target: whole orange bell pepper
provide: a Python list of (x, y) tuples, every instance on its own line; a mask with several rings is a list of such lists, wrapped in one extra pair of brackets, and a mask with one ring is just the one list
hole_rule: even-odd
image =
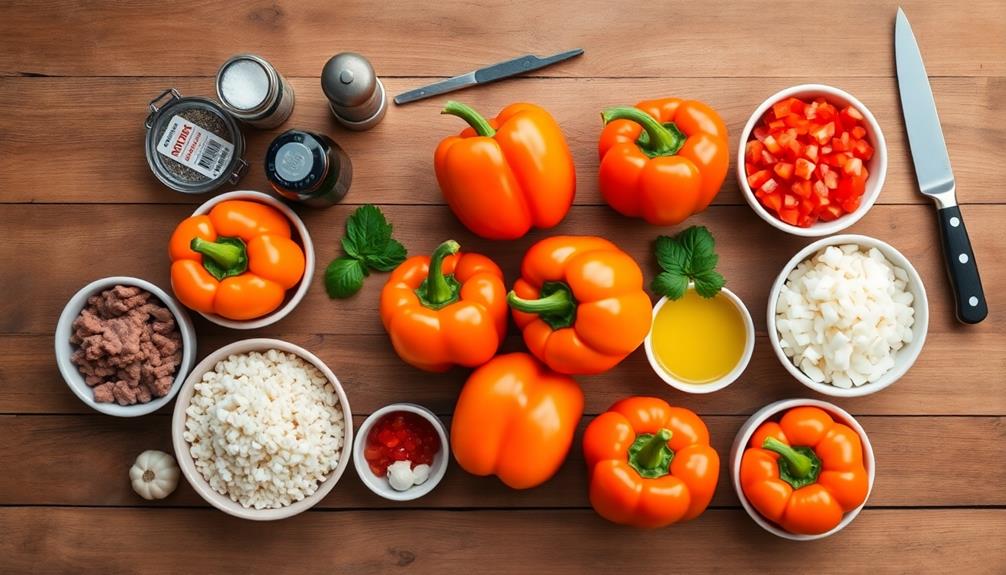
[(589, 236), (556, 236), (542, 240), (530, 248), (523, 259), (521, 274), (507, 298), (516, 322), (523, 331), (524, 341), (531, 352), (556, 372), (571, 374), (596, 374), (614, 367), (642, 343), (651, 326), (651, 301), (643, 289), (643, 274), (634, 259), (606, 239)]
[(554, 475), (566, 457), (582, 414), (584, 401), (581, 389), (571, 377), (555, 373), (526, 353), (512, 353), (496, 357), (473, 372), (460, 393), (453, 417), (450, 437), (452, 452), (459, 465), (468, 472), (480, 476), (495, 475), (512, 489), (524, 489), (538, 486)]
[(300, 281), (305, 271), (305, 257), (302, 249), (291, 237), (290, 225), (285, 216), (270, 206), (255, 201), (231, 200), (216, 204), (208, 214), (192, 216), (182, 221), (173, 232), (169, 242), (172, 288), (181, 303), (199, 312), (219, 315), (230, 320), (248, 320), (269, 314), (282, 304), (286, 292)]
[(740, 471), (740, 484), (747, 499), (761, 515), (793, 534), (818, 534), (827, 532), (839, 525), (844, 513), (856, 508), (866, 500), (869, 490), (869, 478), (863, 462), (863, 449), (859, 435), (851, 428), (835, 421), (827, 412), (819, 408), (810, 406), (791, 409), (778, 422), (768, 422), (759, 427), (753, 435), (749, 448), (743, 453)]
[(455, 364), (471, 367), (481, 365), (493, 357), (506, 333), (507, 311), (502, 271), (496, 264), (484, 256), (472, 253), (460, 254), (458, 242), (450, 240), (440, 244), (431, 257), (415, 256), (408, 259), (392, 272), (381, 293), (380, 312), (383, 324), (398, 355), (409, 364), (427, 371), (445, 371)]
[(602, 196), (609, 205), (623, 215), (642, 218), (654, 225), (674, 225), (705, 209), (720, 190), (728, 169), (730, 155), (727, 128), (718, 114), (710, 107), (698, 101), (668, 98), (640, 102), (634, 107), (618, 107), (607, 110), (602, 115), (605, 125), (599, 140), (600, 169), (599, 177)]
[(470, 107), (450, 100), (441, 113), (459, 116), (471, 125), (458, 136), (448, 137), (437, 147), (434, 160), (437, 179), (445, 199), (453, 212), (468, 229), (482, 237), (492, 239), (514, 239), (524, 236), (532, 227), (547, 228), (555, 226), (564, 218), (572, 203), (575, 191), (575, 174), (573, 160), (561, 129), (549, 113), (534, 104), (518, 103), (505, 107), (495, 119), (487, 120)]
[(590, 423), (584, 432), (583, 447), (590, 480), (590, 501), (596, 512), (610, 521), (620, 524), (649, 528), (661, 527), (697, 517), (706, 509), (714, 493), (718, 481), (719, 459), (717, 452), (710, 446), (708, 430), (702, 420), (691, 410), (671, 406), (661, 399), (650, 397), (630, 397), (620, 401)]

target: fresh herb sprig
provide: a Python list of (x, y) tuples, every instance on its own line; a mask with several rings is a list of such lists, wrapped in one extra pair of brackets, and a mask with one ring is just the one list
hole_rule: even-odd
[(650, 287), (654, 292), (673, 300), (683, 297), (690, 281), (694, 283), (696, 293), (705, 298), (712, 298), (722, 289), (726, 282), (723, 276), (715, 270), (719, 258), (715, 251), (715, 239), (705, 226), (692, 226), (673, 236), (659, 236), (655, 242), (655, 253), (658, 264), (663, 271), (655, 277)]
[(389, 271), (394, 269), (406, 259), (407, 251), (400, 242), (391, 237), (393, 228), (379, 208), (370, 204), (359, 207), (348, 219), (346, 225), (346, 232), (340, 243), (346, 255), (338, 257), (329, 264), (325, 272), (325, 282), (326, 290), (330, 298), (347, 298), (355, 294), (362, 288), (365, 277), (369, 276), (370, 270)]

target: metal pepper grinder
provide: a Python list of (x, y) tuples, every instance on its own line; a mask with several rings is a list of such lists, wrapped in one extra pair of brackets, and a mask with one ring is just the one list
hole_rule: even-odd
[(322, 88), (330, 103), (330, 108), (340, 124), (349, 129), (360, 131), (369, 129), (381, 121), (387, 111), (387, 101), (384, 87), (369, 61), (357, 53), (345, 52), (333, 56), (324, 66), (321, 76)]

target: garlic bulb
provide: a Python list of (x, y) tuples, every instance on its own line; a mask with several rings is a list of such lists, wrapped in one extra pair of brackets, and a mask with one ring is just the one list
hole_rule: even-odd
[(163, 499), (172, 493), (177, 487), (180, 472), (175, 459), (172, 455), (156, 450), (147, 450), (140, 454), (129, 471), (130, 478), (133, 490), (146, 500)]

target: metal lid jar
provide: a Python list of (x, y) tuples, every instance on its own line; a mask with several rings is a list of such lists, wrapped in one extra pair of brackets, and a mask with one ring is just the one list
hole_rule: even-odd
[(325, 135), (298, 130), (289, 130), (273, 140), (267, 151), (265, 159), (265, 170), (267, 178), (275, 191), (283, 197), (314, 207), (328, 207), (340, 201), (348, 192), (352, 179), (352, 165), (350, 159), (338, 144)]
[(265, 59), (253, 54), (239, 54), (225, 61), (218, 71), (216, 78), (216, 89), (218, 98), (225, 108), (238, 119), (260, 129), (269, 129), (279, 126), (287, 120), (293, 111), (295, 99), (294, 90), (282, 75)]
[(387, 111), (387, 100), (384, 86), (376, 74), (370, 62), (360, 54), (345, 52), (333, 56), (324, 66), (321, 75), (322, 89), (330, 103), (330, 107), (338, 122), (347, 128), (360, 131), (369, 129), (381, 121)]
[(214, 101), (200, 97), (182, 97), (176, 89), (170, 88), (149, 102), (150, 112), (145, 121), (145, 148), (148, 165), (158, 180), (170, 188), (180, 192), (194, 194), (212, 191), (227, 183), (237, 183), (248, 165), (242, 158), (245, 144), (244, 137), (238, 124), (230, 114)]

